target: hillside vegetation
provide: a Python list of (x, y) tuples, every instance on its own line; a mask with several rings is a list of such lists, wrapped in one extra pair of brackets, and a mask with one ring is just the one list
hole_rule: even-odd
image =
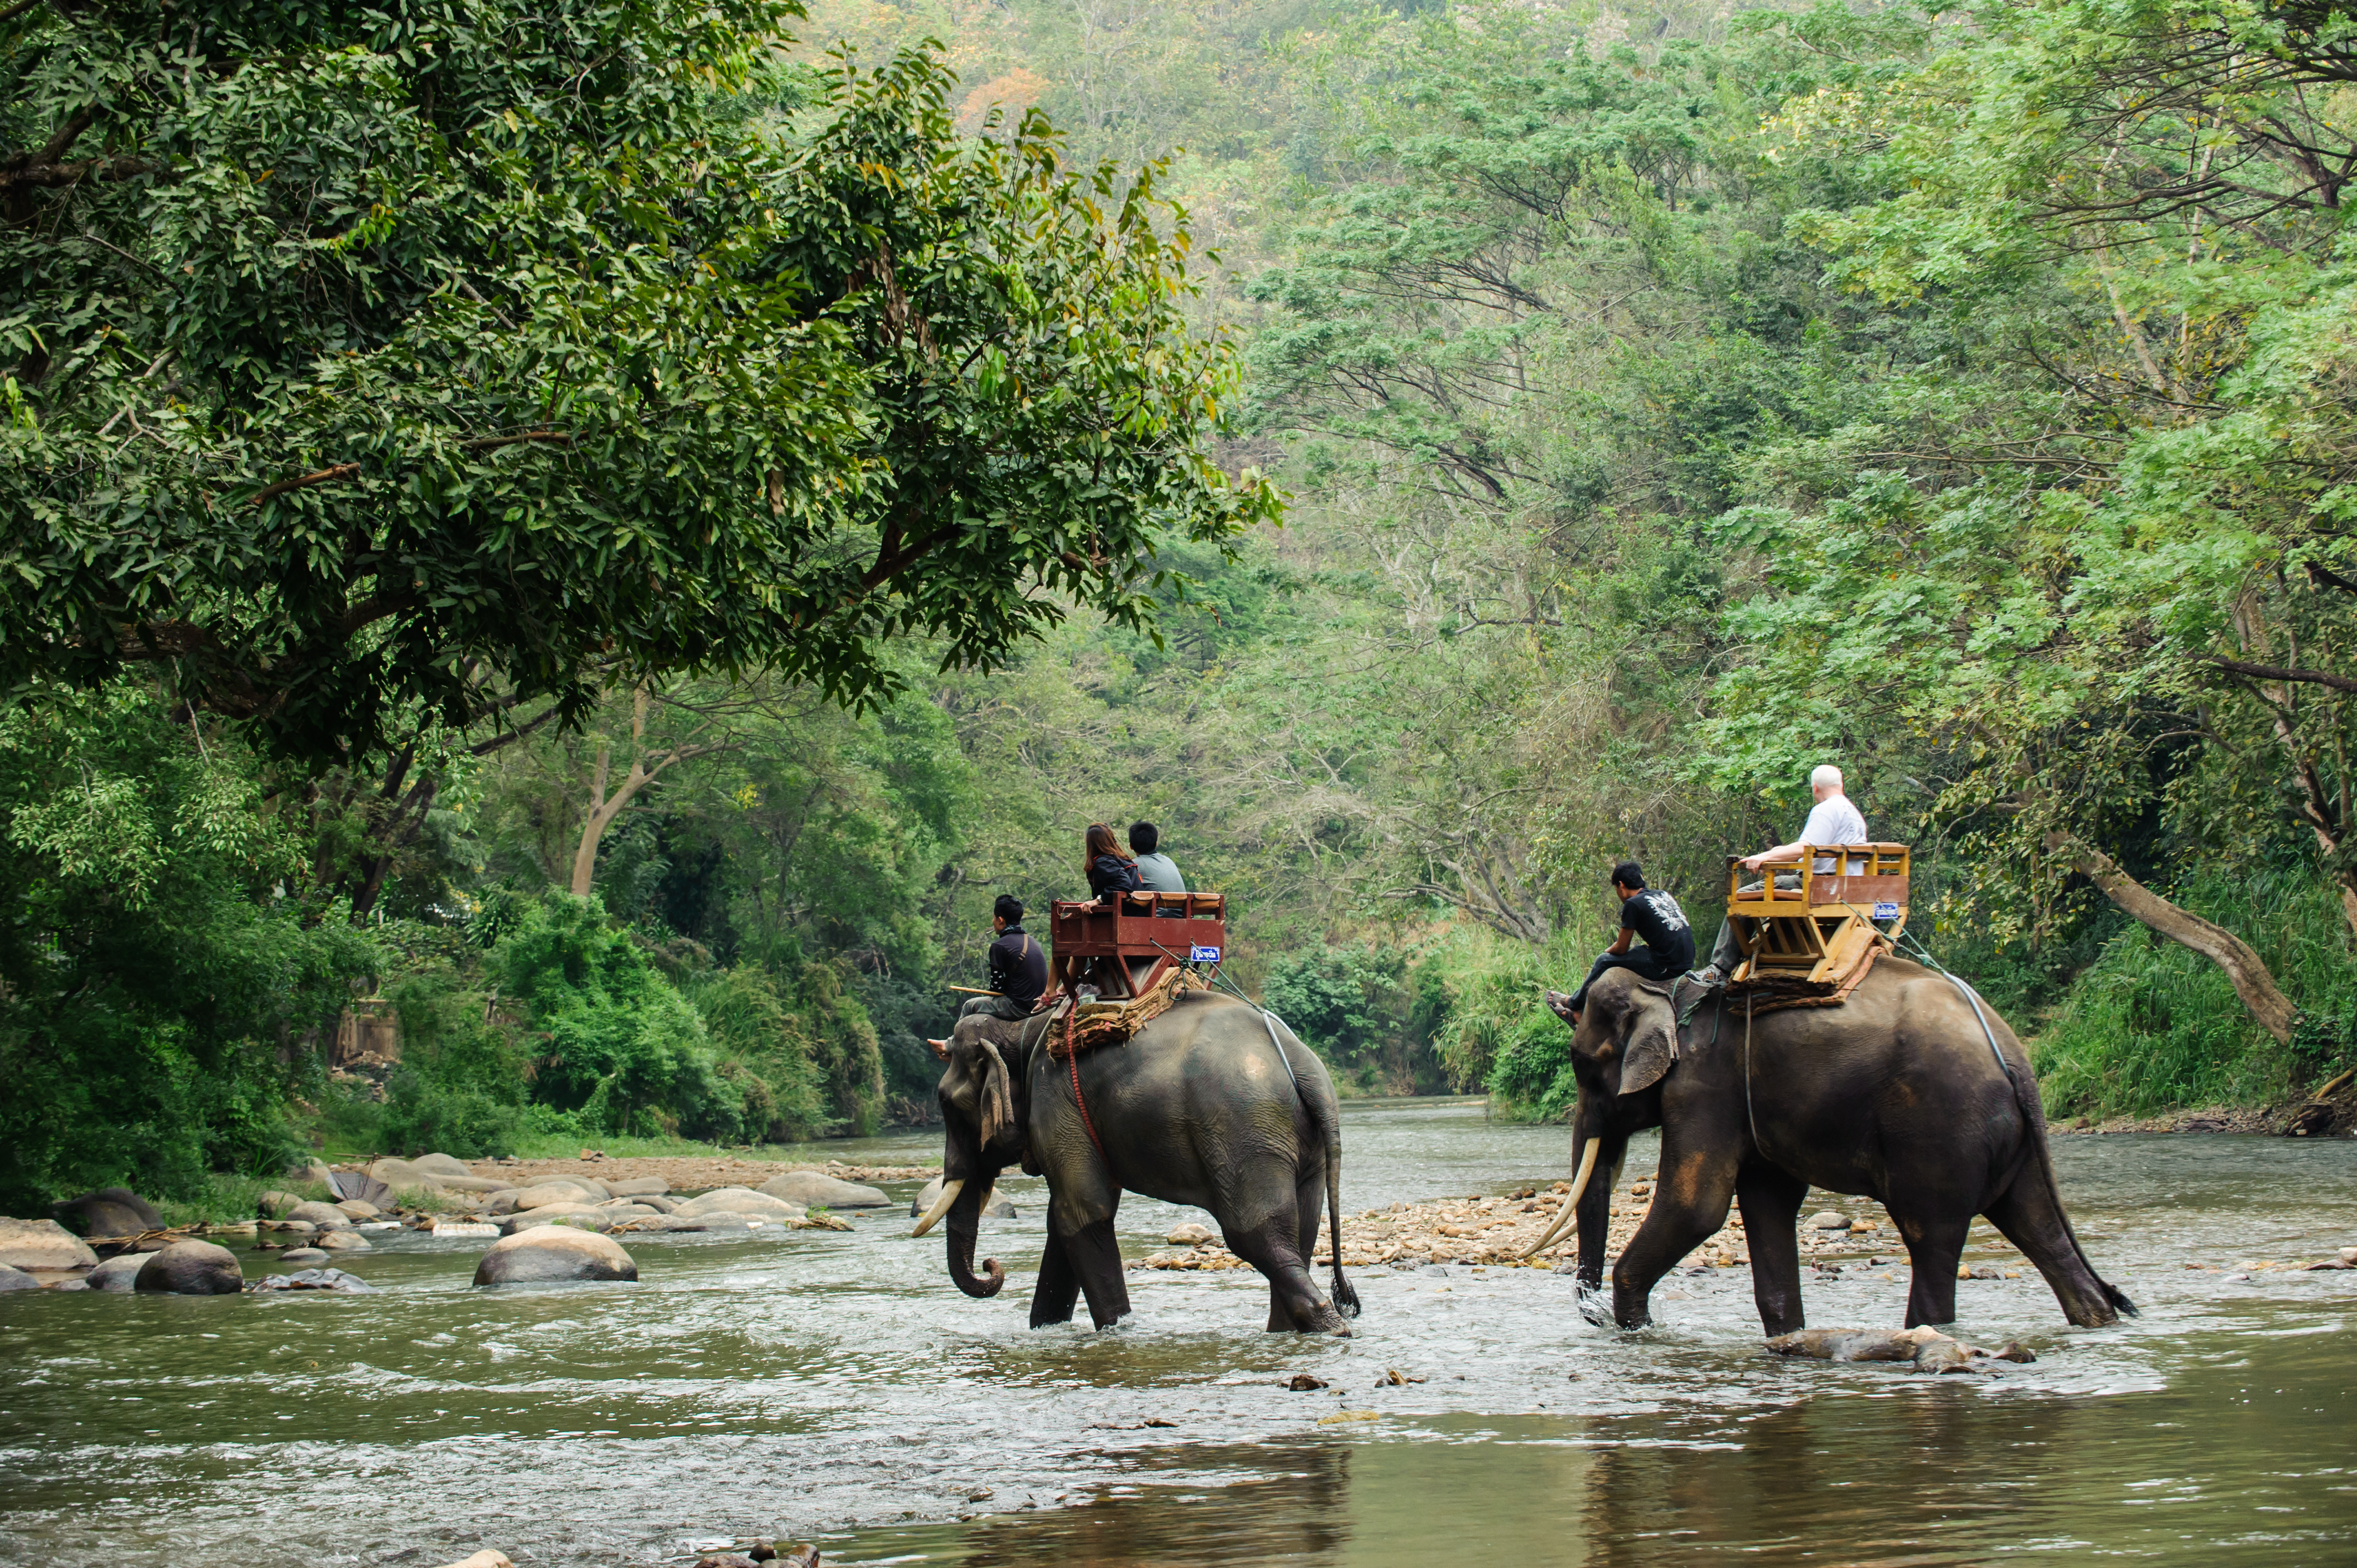
[[(2357, 124), (2340, 21), (2302, 6), (2074, 1), (1958, 9), (1041, 3), (628, 10), (583, 0), (544, 57), (504, 62), (505, 11), (455, 41), (463, 92), (395, 47), (424, 14), (389, 4), (323, 52), (279, 89), (366, 141), (430, 103), (481, 216), (460, 222), (430, 158), (363, 190), (356, 169), (238, 152), (296, 134), (235, 70), (203, 86), (34, 9), (6, 20), (10, 147), (43, 148), (81, 113), (112, 125), (102, 179), (11, 186), (4, 632), (16, 696), (0, 733), (6, 1189), (36, 1194), (123, 1175), (163, 1190), (275, 1160), (293, 1137), (480, 1153), (532, 1136), (781, 1140), (923, 1114), (953, 984), (979, 983), (991, 898), (1075, 896), (1086, 823), (1153, 820), (1192, 884), (1232, 897), (1232, 969), (1365, 1092), (1488, 1089), (1538, 1112), (1566, 1102), (1564, 1031), (1537, 1002), (1611, 934), (1604, 870), (1632, 854), (1709, 929), (1727, 856), (1796, 832), (1812, 764), (1839, 762), (1875, 834), (1918, 846), (1915, 931), (2038, 1040), (2050, 1108), (2073, 1115), (2281, 1098), (2357, 1061), (2357, 874), (2344, 709), (2357, 685), (2350, 242), (2340, 227)], [(365, 993), (399, 1013), (404, 1060), (382, 1083), (330, 1081), (320, 1055), (343, 1004)], [(113, 48), (135, 91), (88, 109), (75, 63)], [(567, 53), (621, 61), (601, 97), (558, 104)], [(240, 271), (233, 213), (267, 217), (274, 272)]]

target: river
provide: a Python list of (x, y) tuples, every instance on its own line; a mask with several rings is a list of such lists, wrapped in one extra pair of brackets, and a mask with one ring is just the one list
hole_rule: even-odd
[[(400, 1237), (349, 1265), (382, 1294), (195, 1299), (24, 1293), (0, 1296), (0, 1562), (65, 1565), (442, 1564), (489, 1544), (528, 1564), (687, 1563), (705, 1542), (776, 1535), (819, 1540), (830, 1564), (1415, 1563), (1976, 1563), (2013, 1555), (2218, 1563), (2357, 1562), (2357, 1273), (2237, 1269), (2357, 1242), (2357, 1150), (2349, 1144), (2192, 1135), (2060, 1138), (2055, 1159), (2096, 1266), (2144, 1308), (2120, 1328), (2072, 1331), (2037, 1277), (1961, 1283), (1959, 1332), (1978, 1344), (2021, 1338), (2040, 1359), (1983, 1378), (1767, 1357), (1741, 1268), (1672, 1276), (1655, 1295), (1656, 1328), (1629, 1336), (1584, 1321), (1569, 1278), (1527, 1270), (1361, 1271), (1359, 1337), (1347, 1342), (1264, 1334), (1266, 1292), (1254, 1273), (1133, 1273), (1134, 1317), (1116, 1333), (1023, 1326), (1041, 1229), (1038, 1182), (1007, 1181), (1019, 1218), (985, 1223), (984, 1244), (1014, 1276), (996, 1301), (967, 1301), (947, 1282), (939, 1237), (911, 1241), (899, 1213), (770, 1240), (632, 1237), (639, 1284), (487, 1292), (468, 1288), (480, 1243)], [(1352, 1102), (1343, 1129), (1346, 1208), (1506, 1188), (1564, 1172), (1564, 1131), (1489, 1122), (1479, 1101)], [(1856, 1265), (1803, 1287), (1813, 1325), (1898, 1325), (1905, 1271)], [(1125, 1254), (1142, 1256), (1187, 1212), (1132, 1197), (1120, 1215)], [(936, 1157), (936, 1141), (914, 1135), (825, 1145), (824, 1155), (882, 1163)], [(1331, 1387), (1297, 1393), (1280, 1385), (1306, 1370)]]

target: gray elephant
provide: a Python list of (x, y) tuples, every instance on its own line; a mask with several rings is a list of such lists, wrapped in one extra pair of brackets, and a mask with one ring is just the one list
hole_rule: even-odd
[(1803, 1327), (1796, 1221), (1809, 1187), (1875, 1197), (1889, 1209), (1910, 1252), (1912, 1278), (1905, 1325), (1953, 1322), (1958, 1260), (1974, 1216), (1985, 1215), (2043, 1275), (2073, 1325), (2102, 1326), (2135, 1306), (2093, 1271), (2062, 1208), (2028, 1054), (1994, 1010), (1932, 971), (1887, 954), (1841, 1006), (1787, 1010), (1747, 1019), (1742, 1000), (1706, 999), (1680, 1029), (1668, 986), (1619, 971), (1597, 982), (1574, 1035), (1576, 1172), (1571, 1195), (1535, 1252), (1576, 1217), (1581, 1283), (1599, 1286), (1611, 1196), (1631, 1134), (1661, 1127), (1661, 1163), (1649, 1213), (1613, 1266), (1613, 1318), (1624, 1328), (1647, 1324), (1652, 1285), (1724, 1223), (1731, 1200), (1741, 1208), (1759, 1314), (1770, 1337)]
[[(1241, 1001), (1201, 991), (1187, 993), (1127, 1042), (1058, 1058), (1046, 1046), (1047, 1015), (1017, 1024), (975, 1015), (962, 1019), (950, 1039), (939, 1095), (946, 1126), (942, 1191), (914, 1233), (920, 1237), (946, 1217), (949, 1273), (966, 1295), (987, 1299), (1002, 1289), (1006, 1273), (994, 1258), (974, 1272), (978, 1219), (997, 1176), (1011, 1165), (1047, 1178), (1048, 1237), (1029, 1314), (1032, 1326), (1069, 1321), (1082, 1294), (1097, 1328), (1110, 1326), (1131, 1310), (1113, 1219), (1125, 1189), (1210, 1211), (1229, 1247), (1270, 1282), (1269, 1329), (1349, 1333), (1343, 1316), (1359, 1308), (1340, 1265), (1339, 1104), (1322, 1062), (1280, 1023)], [(1336, 1239), (1331, 1300), (1319, 1293), (1311, 1273), (1322, 1193)]]

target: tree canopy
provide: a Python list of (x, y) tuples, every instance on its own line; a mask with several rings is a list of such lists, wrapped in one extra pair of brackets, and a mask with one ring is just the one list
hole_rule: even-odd
[(922, 51), (864, 71), (846, 56), (813, 70), (783, 64), (790, 1), (254, 6), (51, 2), (0, 21), (5, 228), (0, 231), (1, 502), (14, 521), (0, 553), (0, 674), (92, 682), (140, 664), (158, 668), (186, 707), (250, 721), (271, 750), (317, 760), (361, 756), (393, 744), (422, 706), (453, 728), (544, 696), (577, 720), (601, 685), (660, 671), (774, 671), (856, 703), (894, 687), (889, 639), (923, 634), (948, 663), (991, 664), (1070, 605), (1133, 622), (1163, 576), (1162, 540), (1221, 541), (1274, 512), (1273, 491), (1253, 473), (1232, 482), (1204, 452), (1235, 382), (1228, 349), (1186, 326), (1191, 239), (1146, 172), (1067, 168), (1037, 115), (988, 140), (957, 137), (943, 104), (951, 76)]

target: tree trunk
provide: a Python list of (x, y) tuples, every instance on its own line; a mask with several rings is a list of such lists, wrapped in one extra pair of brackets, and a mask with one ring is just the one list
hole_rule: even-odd
[[(646, 747), (646, 728), (651, 702), (648, 687), (643, 682), (633, 690), (630, 766), (609, 797), (606, 794), (611, 764), (611, 743), (600, 739), (588, 795), (588, 806), (572, 869), (570, 890), (575, 897), (587, 897), (593, 886), (597, 850), (604, 832), (638, 793), (674, 762), (731, 749), (736, 742), (728, 739), (700, 746), (682, 744), (651, 754)], [(701, 735), (712, 725), (708, 720), (690, 735)]]
[(2252, 1017), (2279, 1043), (2289, 1042), (2299, 1011), (2280, 991), (2261, 957), (2233, 933), (2162, 898), (2128, 875), (2102, 853), (2067, 834), (2056, 832), (2046, 838), (2047, 852), (2064, 854), (2075, 869), (2089, 877), (2115, 906), (2151, 929), (2210, 960), (2224, 971)]

